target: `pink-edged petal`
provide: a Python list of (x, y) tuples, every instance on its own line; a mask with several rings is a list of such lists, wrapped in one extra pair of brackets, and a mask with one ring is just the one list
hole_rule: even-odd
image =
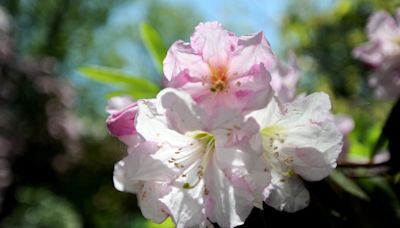
[(217, 222), (220, 227), (234, 227), (243, 224), (253, 208), (253, 203), (254, 198), (249, 191), (241, 188), (237, 185), (235, 185), (231, 182), (236, 178), (228, 176), (232, 174), (228, 171), (220, 170), (217, 165), (217, 162), (213, 159), (207, 169), (205, 183), (208, 193), (206, 200), (207, 203), (206, 210), (207, 217), (213, 222)]
[(156, 223), (161, 224), (168, 216), (165, 206), (160, 200), (163, 196), (169, 194), (170, 188), (168, 184), (160, 182), (145, 182), (141, 190), (137, 195), (140, 208), (142, 213), (145, 218), (151, 220)]
[(281, 211), (291, 212), (295, 212), (304, 208), (309, 205), (310, 197), (308, 190), (305, 187), (302, 181), (296, 176), (288, 177), (281, 176), (273, 172), (272, 184), (268, 187), (269, 189), (267, 198), (265, 199), (265, 203), (274, 208)]
[(163, 202), (166, 207), (168, 212), (178, 228), (181, 227), (192, 227), (198, 225), (202, 223), (207, 219), (202, 210), (202, 197), (203, 189), (199, 187), (192, 189), (183, 189), (179, 187), (171, 186), (171, 190), (168, 194), (161, 198), (161, 202)]
[(237, 50), (233, 53), (230, 59), (228, 67), (228, 75), (247, 75), (254, 65), (258, 65), (263, 64), (267, 69), (271, 69), (275, 63), (276, 59), (272, 52), (271, 48), (268, 42), (265, 38), (261, 31), (253, 36), (244, 36), (239, 38)]
[(204, 61), (213, 66), (216, 67), (224, 66), (227, 62), (230, 54), (236, 47), (237, 43), (237, 37), (231, 33), (223, 29), (219, 23), (215, 22), (207, 22), (205, 23), (200, 23), (195, 29), (195, 31), (191, 38), (191, 46), (196, 52), (202, 56)]
[(256, 73), (237, 78), (234, 80), (232, 80), (230, 88), (235, 95), (236, 102), (241, 110), (254, 110), (262, 108), (266, 106), (271, 99), (273, 95), (273, 91), (270, 85), (270, 81), (271, 79), (270, 74), (266, 70), (263, 65), (260, 65)]
[(189, 44), (182, 41), (176, 41), (167, 52), (167, 55), (163, 62), (163, 69), (165, 78), (169, 81), (173, 80), (176, 77), (190, 77), (185, 79), (189, 80), (191, 76), (192, 77), (201, 79), (201, 78), (210, 74), (210, 70), (208, 64), (203, 60), (201, 56), (196, 53), (190, 46)]

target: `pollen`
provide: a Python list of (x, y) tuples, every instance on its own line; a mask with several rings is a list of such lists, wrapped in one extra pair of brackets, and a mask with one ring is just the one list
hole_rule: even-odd
[(212, 67), (211, 70), (210, 87), (210, 91), (214, 93), (219, 92), (223, 92), (227, 90), (228, 86), (228, 79), (226, 69), (225, 67)]

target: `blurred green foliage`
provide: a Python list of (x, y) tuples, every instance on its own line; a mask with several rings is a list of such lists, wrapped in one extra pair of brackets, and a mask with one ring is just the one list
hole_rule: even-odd
[(17, 191), (16, 196), (17, 200), (20, 205), (0, 224), (3, 227), (15, 228), (20, 227), (38, 227), (49, 228), (53, 227), (68, 228), (77, 228), (82, 227), (81, 219), (72, 206), (67, 200), (57, 196), (45, 189), (39, 188), (37, 189), (29, 187), (22, 187)]
[(122, 96), (127, 95), (135, 99), (146, 98), (154, 98), (160, 89), (159, 87), (150, 81), (142, 77), (129, 75), (121, 71), (114, 69), (104, 67), (96, 66), (88, 66), (79, 68), (79, 72), (83, 75), (93, 80), (103, 83), (111, 85), (115, 85), (121, 88), (117, 91), (109, 92), (108, 98), (115, 96)]

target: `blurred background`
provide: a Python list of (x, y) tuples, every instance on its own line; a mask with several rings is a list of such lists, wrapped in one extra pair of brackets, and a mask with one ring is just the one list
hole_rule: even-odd
[[(248, 221), (266, 220), (266, 225), (318, 225), (326, 227), (388, 227), (394, 224), (400, 225), (399, 181), (398, 164), (388, 162), (383, 143), (378, 145), (382, 152), (376, 163), (364, 163), (375, 154), (382, 128), (395, 101), (375, 99), (367, 79), (370, 69), (352, 57), (352, 49), (366, 41), (365, 27), (368, 16), (379, 10), (394, 12), (400, 1), (360, 0), (323, 0), (319, 1), (295, 0), (270, 1), (264, 0), (232, 1), (200, 0), (184, 1), (162, 0), (114, 0), (92, 1), (64, 0), (0, 0), (0, 227), (157, 227), (144, 219), (137, 205), (135, 195), (119, 192), (112, 186), (113, 165), (126, 155), (125, 145), (109, 135), (105, 125), (107, 100), (113, 96), (127, 94), (134, 98), (151, 97), (161, 88), (161, 61), (166, 50), (177, 39), (188, 40), (198, 22), (218, 20), (227, 29), (241, 36), (263, 30), (275, 53), (285, 62), (290, 51), (296, 54), (302, 75), (299, 86), (299, 92), (325, 91), (332, 96), (334, 113), (351, 117), (355, 126), (348, 136), (348, 151), (343, 157), (343, 163), (332, 176), (318, 183), (308, 183), (312, 199), (310, 207), (295, 214), (280, 213), (268, 207), (261, 213), (254, 211)], [(144, 83), (151, 88), (145, 92), (137, 88)], [(158, 227), (172, 227), (168, 222)], [(95, 68), (94, 65), (109, 68)]]

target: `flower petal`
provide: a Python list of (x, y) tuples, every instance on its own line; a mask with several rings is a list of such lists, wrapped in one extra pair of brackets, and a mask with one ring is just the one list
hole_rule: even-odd
[(206, 177), (213, 177), (206, 179), (206, 187), (208, 190), (207, 200), (208, 204), (206, 208), (206, 213), (210, 220), (217, 223), (222, 227), (234, 227), (243, 224), (253, 208), (253, 196), (249, 191), (233, 185), (231, 181), (236, 178), (232, 177), (229, 178), (226, 176), (231, 174), (231, 173), (220, 170), (217, 165), (217, 161), (213, 159), (207, 169)]
[(145, 218), (149, 219), (158, 224), (162, 223), (168, 216), (166, 211), (165, 206), (159, 199), (170, 192), (170, 187), (166, 183), (156, 182), (145, 182), (142, 188), (140, 193), (138, 195), (138, 202), (142, 213)]
[(204, 61), (211, 65), (215, 67), (219, 67), (223, 66), (228, 62), (228, 58), (231, 52), (236, 48), (237, 42), (237, 38), (231, 33), (223, 29), (219, 23), (215, 22), (207, 22), (205, 23), (200, 23), (195, 29), (195, 31), (191, 38), (191, 46), (198, 54), (202, 55)]
[(160, 110), (160, 107), (156, 105), (154, 100), (139, 100), (138, 103), (138, 111), (136, 119), (136, 130), (145, 140), (159, 143), (159, 146), (169, 145), (173, 145), (176, 147), (181, 147), (186, 145), (190, 142), (187, 137), (169, 128), (167, 122), (165, 115), (165, 110)]
[(237, 50), (233, 53), (228, 66), (228, 75), (247, 75), (252, 69), (254, 65), (258, 65), (263, 64), (267, 69), (271, 69), (275, 63), (276, 59), (272, 52), (271, 48), (268, 42), (265, 38), (262, 32), (261, 32), (251, 36), (243, 36), (239, 38)]
[(115, 165), (114, 176), (114, 180), (115, 186), (118, 190), (123, 191), (135, 192), (136, 190), (135, 186), (136, 186), (135, 182), (142, 181), (167, 181), (171, 179), (175, 174), (174, 170), (167, 166), (163, 161), (169, 158), (160, 158), (160, 156), (166, 156), (164, 151), (159, 151), (155, 154), (150, 154), (139, 150), (132, 152), (121, 161)]
[(121, 110), (117, 112), (115, 112), (108, 117), (106, 122), (109, 130), (112, 135), (117, 136), (131, 135), (136, 134), (136, 130), (134, 124), (135, 119), (137, 111), (137, 106), (136, 102), (135, 102), (125, 107)]
[(184, 92), (176, 90), (171, 88), (167, 88), (162, 91), (158, 94), (158, 98), (161, 102), (161, 104), (166, 111), (167, 120), (170, 127), (174, 129), (183, 134), (189, 131), (202, 130), (202, 124), (200, 121), (200, 117), (202, 110), (197, 107), (190, 95)]
[[(171, 217), (175, 223), (177, 227), (190, 227), (195, 226), (204, 222), (206, 218), (202, 209), (202, 193), (203, 188), (197, 187), (193, 189), (183, 189), (179, 187), (171, 186), (171, 191), (160, 200), (166, 205), (166, 206)], [(203, 184), (199, 184), (200, 187)]]
[(186, 77), (186, 79), (190, 81), (192, 77), (193, 78), (201, 79), (201, 78), (210, 74), (210, 70), (208, 64), (203, 60), (201, 56), (196, 53), (190, 46), (189, 44), (182, 41), (176, 41), (167, 52), (167, 55), (163, 62), (163, 69), (165, 78), (169, 81), (177, 80), (181, 80)]
[(272, 183), (269, 188), (268, 196), (265, 200), (266, 204), (278, 210), (282, 211), (291, 212), (295, 212), (304, 208), (308, 205), (310, 200), (310, 196), (308, 191), (305, 187), (301, 180), (297, 176), (288, 177), (284, 177), (274, 172), (273, 173)]
[(255, 65), (258, 69), (254, 72), (250, 72), (250, 74), (245, 76), (239, 77), (231, 81), (231, 91), (235, 94), (236, 102), (234, 102), (239, 105), (240, 110), (252, 110), (259, 109), (266, 106), (271, 99), (273, 95), (273, 91), (270, 85), (271, 76), (270, 75), (263, 65)]
[(304, 179), (310, 181), (318, 181), (328, 176), (331, 172), (336, 166), (335, 161), (329, 161), (325, 159), (324, 154), (314, 148), (296, 148), (290, 152), (283, 152), (291, 155), (295, 158), (294, 159), (292, 167), (295, 173), (299, 175)]

